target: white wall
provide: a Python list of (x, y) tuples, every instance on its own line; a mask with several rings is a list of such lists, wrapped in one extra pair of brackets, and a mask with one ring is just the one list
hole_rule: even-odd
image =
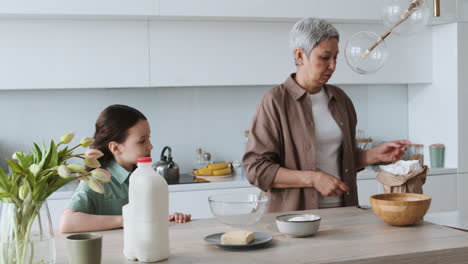
[[(212, 153), (216, 160), (240, 160), (242, 150), (243, 130), (248, 129), (257, 104), (269, 87), (261, 86), (251, 87), (194, 87), (148, 88), (90, 89), (45, 90), (22, 90), (0, 91), (0, 119), (1, 123), (0, 136), (0, 166), (5, 167), (4, 159), (10, 157), (13, 152), (19, 150), (28, 150), (33, 141), (47, 140), (60, 137), (64, 132), (75, 131), (78, 138), (93, 135), (94, 123), (100, 111), (109, 105), (117, 103), (127, 104), (142, 111), (149, 119), (152, 130), (152, 140), (155, 147), (153, 157), (158, 158), (163, 146), (168, 145), (172, 147), (175, 160), (181, 167), (182, 172), (190, 172), (193, 153), (198, 146)], [(359, 121), (358, 127), (377, 140), (387, 140), (408, 137), (407, 106), (407, 87), (403, 85), (361, 86), (341, 86), (348, 94), (355, 104)]]

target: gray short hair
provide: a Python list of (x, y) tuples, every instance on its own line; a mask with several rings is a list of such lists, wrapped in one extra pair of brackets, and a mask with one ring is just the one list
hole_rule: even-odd
[[(331, 38), (335, 38), (339, 40), (339, 34), (337, 30), (333, 25), (326, 21), (322, 19), (310, 18), (304, 18), (295, 23), (290, 33), (289, 43), (290, 47), (293, 52), (295, 48), (302, 48), (308, 57), (313, 49), (323, 40)], [(298, 63), (295, 58), (296, 66)]]

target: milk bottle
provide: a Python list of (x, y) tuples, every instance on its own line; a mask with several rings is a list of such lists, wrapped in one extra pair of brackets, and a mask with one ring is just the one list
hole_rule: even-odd
[(151, 168), (152, 161), (151, 156), (137, 159), (137, 168), (130, 177), (129, 188), (129, 203), (123, 207), (124, 233), (124, 255), (131, 260), (137, 260), (141, 262), (155, 262), (167, 259), (169, 256), (168, 214), (168, 186), (165, 180), (161, 175)]

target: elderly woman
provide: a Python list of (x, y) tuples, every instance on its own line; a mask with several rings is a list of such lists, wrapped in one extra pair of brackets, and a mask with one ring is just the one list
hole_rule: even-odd
[(361, 150), (356, 147), (355, 135), (357, 119), (353, 104), (348, 96), (340, 88), (326, 84), (335, 70), (338, 51), (339, 34), (334, 26), (321, 19), (304, 18), (296, 23), (290, 32), (290, 42), (297, 68), (296, 73), (291, 74), (286, 81), (267, 92), (257, 108), (243, 161), (243, 165), (249, 181), (268, 194), (270, 201), (268, 211), (273, 212), (299, 210), (358, 205), (358, 198), (356, 180), (356, 172), (368, 165), (381, 162), (390, 162), (398, 160), (406, 145), (411, 143), (406, 140), (387, 142), (368, 150)]

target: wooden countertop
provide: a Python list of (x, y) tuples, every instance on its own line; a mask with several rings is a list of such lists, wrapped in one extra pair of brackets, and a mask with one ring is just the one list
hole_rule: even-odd
[[(170, 224), (170, 244), (171, 254), (169, 260), (158, 263), (362, 263), (442, 263), (466, 263), (468, 259), (468, 233), (446, 227), (425, 222), (409, 227), (395, 227), (386, 224), (376, 217), (371, 210), (364, 210), (352, 207), (302, 211), (322, 216), (320, 228), (316, 235), (305, 238), (292, 238), (278, 232), (274, 219), (278, 214), (266, 214), (258, 224), (245, 228), (252, 231), (268, 232), (273, 235), (273, 240), (266, 248), (244, 251), (227, 251), (206, 243), (203, 239), (207, 235), (234, 229), (218, 222), (214, 219), (195, 220), (184, 224)], [(113, 230), (99, 233), (104, 235), (103, 240), (103, 256), (102, 263), (136, 263), (125, 259), (123, 255), (123, 230)], [(67, 263), (66, 253), (64, 247), (64, 235), (59, 234), (56, 238), (57, 250), (57, 263)]]

